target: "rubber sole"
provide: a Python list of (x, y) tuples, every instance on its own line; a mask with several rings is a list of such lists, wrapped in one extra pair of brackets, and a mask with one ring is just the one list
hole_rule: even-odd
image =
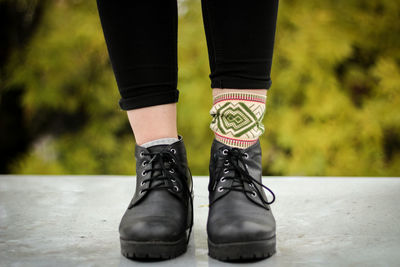
[(184, 237), (179, 240), (174, 242), (167, 242), (155, 241), (147, 242), (129, 241), (120, 239), (121, 245), (121, 251), (122, 255), (130, 259), (145, 260), (162, 260), (174, 258), (184, 253), (187, 249), (187, 237)]
[(208, 245), (209, 253), (210, 257), (223, 261), (246, 261), (259, 260), (267, 258), (273, 255), (276, 251), (276, 238), (275, 236), (267, 240), (244, 242), (226, 243), (220, 244), (216, 244), (209, 240), (208, 241)]

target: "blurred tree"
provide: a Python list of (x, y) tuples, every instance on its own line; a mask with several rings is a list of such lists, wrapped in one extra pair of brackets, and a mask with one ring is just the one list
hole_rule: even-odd
[(298, 175), (369, 175), (400, 176), (400, 146), (400, 115), (398, 111), (400, 96), (400, 66), (400, 3), (396, 1), (375, 0), (366, 2), (361, 0), (343, 1), (306, 1), (291, 0), (281, 2), (273, 77), (275, 81), (271, 94), (266, 119), (269, 130), (265, 136), (264, 149), (268, 154), (267, 173)]
[[(280, 3), (273, 70), (273, 86), (268, 93), (267, 112), (265, 117), (266, 133), (262, 137), (264, 175), (343, 175), (400, 176), (400, 114), (398, 110), (400, 102), (400, 2), (387, 0), (309, 1), (287, 0)], [(94, 1), (22, 1), (0, 0), (0, 5), (17, 7), (18, 2), (38, 14), (30, 34), (21, 32), (25, 46), (9, 45), (14, 51), (1, 49), (8, 59), (1, 66), (1, 118), (20, 122), (16, 129), (2, 128), (2, 137), (6, 131), (6, 144), (11, 136), (26, 135), (23, 139), (30, 147), (24, 155), (7, 155), (7, 165), (13, 173), (130, 174), (134, 173), (133, 139), (125, 114), (118, 107), (119, 95), (111, 69)], [(209, 129), (211, 100), (208, 59), (199, 0), (179, 0), (179, 76), (178, 87), (181, 92), (178, 121), (179, 132), (183, 135), (188, 149), (189, 163), (194, 174), (207, 174), (209, 149), (213, 136)], [(3, 101), (10, 92), (21, 96), (21, 102), (7, 103)], [(18, 22), (3, 19), (1, 23), (9, 29), (17, 28)], [(18, 106), (21, 116), (16, 112), (12, 119), (9, 111)]]
[(133, 141), (130, 136), (129, 126), (124, 115), (117, 107), (118, 94), (109, 63), (94, 1), (55, 1), (48, 4), (42, 18), (42, 22), (26, 50), (26, 54), (22, 61), (18, 58), (12, 59), (9, 65), (11, 76), (7, 84), (10, 89), (17, 84), (24, 88), (22, 102), (27, 128), (33, 137), (29, 151), (12, 164), (12, 171), (18, 173), (84, 173), (88, 174), (101, 173), (133, 173)]
[(0, 157), (0, 173), (6, 173), (9, 171), (8, 167), (12, 160), (27, 149), (32, 138), (32, 134), (27, 132), (23, 114), (23, 107), (19, 104), (25, 87), (21, 84), (12, 84), (7, 87), (7, 81), (9, 76), (12, 72), (12, 65), (23, 60), (27, 46), (41, 22), (44, 11), (48, 1), (0, 0), (0, 36), (1, 36), (0, 49), (0, 145), (1, 150)]

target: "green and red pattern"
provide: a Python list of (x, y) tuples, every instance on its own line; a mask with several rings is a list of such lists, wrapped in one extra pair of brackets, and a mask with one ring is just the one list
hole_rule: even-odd
[(264, 115), (265, 109), (266, 96), (248, 93), (224, 93), (214, 97), (214, 104), (210, 112), (213, 118), (210, 127), (214, 132), (217, 140), (233, 147), (245, 148), (250, 146), (256, 142), (258, 138), (264, 131), (264, 127), (262, 121)]

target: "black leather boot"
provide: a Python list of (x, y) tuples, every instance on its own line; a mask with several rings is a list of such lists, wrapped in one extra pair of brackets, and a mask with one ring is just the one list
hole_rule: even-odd
[[(209, 255), (215, 259), (227, 261), (261, 259), (271, 256), (276, 250), (276, 240), (275, 235), (276, 229), (275, 220), (269, 206), (275, 199), (273, 192), (261, 183), (262, 172), (261, 163), (261, 148), (259, 142), (246, 149), (232, 148), (214, 140), (211, 150), (210, 169), (209, 198), (210, 204), (207, 225)], [(272, 201), (268, 202), (263, 188), (267, 189), (273, 196)]]
[(135, 150), (137, 179), (136, 186), (136, 191), (130, 204), (121, 221), (119, 228), (122, 254), (128, 258), (139, 259), (168, 259), (178, 256), (186, 251), (193, 222), (193, 207), (192, 178), (187, 163), (186, 152), (182, 137), (179, 141), (169, 145), (158, 145), (147, 148), (141, 147), (136, 145)]

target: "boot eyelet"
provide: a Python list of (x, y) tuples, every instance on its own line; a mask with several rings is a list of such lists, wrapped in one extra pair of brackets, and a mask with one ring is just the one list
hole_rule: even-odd
[(171, 180), (172, 182), (176, 182), (176, 179), (172, 178)]
[(149, 163), (147, 161), (143, 161), (142, 165), (143, 167), (147, 165)]
[(228, 153), (228, 149), (224, 149), (222, 152), (223, 155), (227, 155)]
[(171, 149), (170, 151), (174, 154), (176, 154), (176, 149)]
[(140, 185), (143, 186), (145, 185), (145, 182), (143, 180)]
[(225, 174), (229, 172), (229, 170), (225, 168), (224, 171)]
[(147, 175), (146, 174), (146, 170), (145, 170), (140, 174), (143, 176)]
[(170, 169), (169, 171), (171, 174), (176, 172), (175, 171), (174, 169)]
[(217, 191), (218, 189), (218, 192), (223, 192), (225, 190), (221, 187), (218, 187)]
[(174, 188), (174, 191), (178, 192), (179, 191), (179, 187), (177, 186), (172, 187)]
[(252, 195), (253, 197), (257, 197), (257, 193), (254, 191), (253, 190)]
[(142, 195), (144, 194), (144, 191), (142, 190), (140, 190), (139, 194)]
[(247, 160), (249, 157), (248, 153), (244, 153), (244, 156)]
[(221, 177), (220, 182), (222, 183), (226, 181), (225, 177)]
[(227, 159), (224, 163), (224, 166), (229, 166), (229, 161)]
[(250, 183), (249, 186), (254, 188), (254, 184), (252, 183)]
[(140, 157), (144, 157), (144, 152), (142, 152), (144, 151), (140, 152)]

